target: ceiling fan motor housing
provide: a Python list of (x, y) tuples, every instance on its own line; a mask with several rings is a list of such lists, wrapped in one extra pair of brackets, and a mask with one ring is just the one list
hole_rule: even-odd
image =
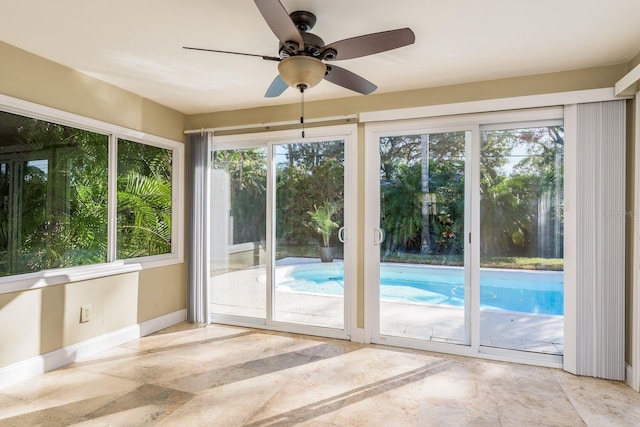
[(283, 59), (291, 56), (302, 55), (315, 57), (319, 57), (321, 53), (321, 49), (326, 45), (323, 39), (316, 35), (309, 32), (316, 23), (316, 17), (313, 13), (306, 11), (295, 11), (289, 15), (295, 26), (302, 38), (304, 43), (304, 48), (301, 52), (297, 43), (293, 41), (288, 41), (284, 44), (280, 43), (279, 48), (279, 57)]

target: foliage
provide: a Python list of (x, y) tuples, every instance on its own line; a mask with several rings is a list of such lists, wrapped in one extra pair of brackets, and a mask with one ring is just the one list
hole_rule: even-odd
[(275, 150), (280, 154), (276, 167), (276, 237), (282, 244), (293, 245), (306, 245), (315, 240), (317, 235), (315, 231), (307, 225), (308, 212), (314, 210), (316, 205), (327, 202), (335, 207), (335, 221), (339, 227), (343, 226), (344, 192), (344, 141), (328, 141), (311, 144), (290, 144), (276, 146)]
[(117, 255), (119, 259), (123, 259), (146, 256), (169, 253), (171, 252), (171, 186), (169, 182), (159, 179), (153, 175), (147, 176), (135, 171), (130, 171), (127, 175), (119, 178), (118, 183), (119, 190), (117, 195), (118, 201), (118, 214)]
[[(381, 224), (386, 233), (387, 237), (383, 245), (385, 259), (395, 253), (406, 252), (411, 253), (460, 255), (463, 249), (464, 201), (464, 133), (454, 132), (429, 135), (427, 163), (423, 162), (423, 142), (420, 135), (381, 138), (380, 144), (381, 166)], [(424, 208), (428, 210), (425, 216)]]
[[(484, 262), (491, 258), (517, 255), (527, 257), (562, 258), (562, 223), (563, 127), (546, 127), (482, 132), (480, 173), (481, 247)], [(451, 261), (464, 252), (464, 174), (465, 137), (463, 132), (450, 132), (425, 136), (413, 135), (380, 138), (381, 222), (387, 236), (382, 248), (384, 260), (404, 257), (428, 259), (433, 255), (447, 255)]]
[[(107, 136), (29, 118), (3, 113), (0, 119), (7, 126), (1, 140), (8, 156), (2, 163), (2, 185), (0, 190), (6, 202), (0, 210), (1, 233), (0, 246), (3, 255), (2, 274), (8, 275), (51, 268), (74, 266), (106, 261), (106, 247), (107, 225), (106, 217), (107, 181)], [(21, 147), (12, 152), (14, 147)]]
[(562, 258), (562, 215), (563, 140), (561, 127), (544, 127), (512, 130), (503, 130), (484, 132), (481, 150), (481, 253), (487, 257), (513, 256), (511, 255), (551, 258)]
[(422, 210), (421, 193), (415, 189), (420, 187), (420, 168), (403, 165), (399, 165), (394, 173), (394, 181), (383, 183), (382, 191), (383, 207), (383, 216), (382, 225), (387, 236), (385, 243), (387, 249), (392, 252), (403, 251), (419, 250), (422, 225)]
[[(481, 266), (484, 268), (502, 268), (528, 270), (562, 271), (564, 267), (564, 260), (560, 258), (515, 257), (491, 257), (491, 258), (481, 258)], [(417, 253), (399, 253), (397, 254), (386, 254), (384, 262), (392, 262), (431, 265), (464, 266), (464, 255), (425, 255)]]
[[(6, 275), (45, 269), (103, 262), (107, 260), (108, 158), (108, 136), (1, 112), (0, 140), (7, 156), (0, 163), (0, 193), (4, 201), (0, 209), (0, 274)], [(553, 260), (562, 259), (563, 129), (556, 126), (483, 132), (480, 147), (480, 241), (483, 266), (520, 262), (518, 257), (536, 259), (536, 265), (555, 265)], [(464, 254), (465, 132), (434, 133), (380, 138), (381, 224), (388, 236), (383, 245), (383, 259), (409, 259), (413, 262), (459, 263)], [(344, 195), (344, 141), (273, 145), (276, 159), (275, 196), (275, 221), (279, 255), (306, 253), (321, 234), (323, 244), (329, 246), (337, 228), (343, 225)], [(172, 175), (171, 151), (119, 139), (117, 185), (117, 258), (130, 258), (171, 252)], [(234, 244), (266, 240), (267, 153), (265, 149), (220, 150), (213, 153), (213, 166), (229, 175)]]
[(171, 219), (172, 209), (171, 162), (171, 150), (140, 144), (132, 141), (118, 140), (117, 235), (117, 258), (122, 259), (171, 253)]
[(229, 179), (231, 202), (230, 213), (234, 223), (232, 239), (234, 243), (258, 242), (266, 240), (266, 193), (267, 173), (266, 150), (259, 148), (231, 150), (217, 150), (213, 152), (212, 163), (215, 170), (223, 171)]
[[(0, 194), (6, 202), (0, 206), (0, 275), (16, 274), (53, 268), (93, 264), (107, 261), (108, 187), (108, 136), (96, 133), (7, 113), (0, 113), (0, 120), (3, 125), (0, 140), (6, 156), (0, 163)], [(171, 151), (123, 140), (118, 142), (118, 196), (117, 239), (118, 257), (123, 258), (171, 252)]]
[(334, 203), (325, 201), (323, 204), (318, 207), (314, 205), (314, 210), (306, 212), (310, 215), (312, 222), (311, 226), (317, 233), (321, 234), (324, 247), (329, 247), (330, 242), (330, 238), (332, 231), (339, 227), (339, 224), (334, 221), (333, 218), (339, 207)]
[[(276, 253), (278, 258), (288, 256), (300, 256), (307, 253), (316, 254), (315, 250), (307, 251), (305, 247), (314, 247), (318, 234), (313, 228), (309, 227), (309, 212), (326, 202), (335, 207), (334, 221), (339, 227), (343, 224), (344, 184), (344, 141), (327, 141), (318, 143), (300, 143), (275, 145), (273, 149), (276, 159), (275, 194)], [(265, 148), (236, 149), (214, 150), (212, 157), (213, 168), (227, 175), (229, 180), (230, 202), (230, 214), (234, 225), (232, 240), (233, 244), (264, 241), (266, 237), (266, 216), (267, 154)]]

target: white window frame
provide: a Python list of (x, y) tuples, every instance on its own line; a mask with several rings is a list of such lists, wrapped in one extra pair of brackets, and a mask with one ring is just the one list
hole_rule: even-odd
[[(107, 262), (82, 266), (45, 270), (29, 273), (0, 277), (0, 294), (86, 280), (180, 263), (184, 261), (184, 144), (179, 142), (116, 125), (0, 94), (0, 111), (6, 112), (109, 136), (108, 193), (108, 237)], [(117, 139), (126, 140), (172, 150), (172, 252), (167, 254), (120, 260), (116, 259), (117, 167)]]

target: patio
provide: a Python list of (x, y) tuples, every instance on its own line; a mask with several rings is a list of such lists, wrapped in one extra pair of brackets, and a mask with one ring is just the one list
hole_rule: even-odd
[[(481, 345), (559, 355), (563, 354), (563, 316), (532, 314), (483, 309), (480, 314), (481, 330)], [(461, 344), (464, 339), (464, 313), (463, 309), (420, 303), (382, 300), (380, 310), (380, 334), (385, 335)], [(211, 277), (211, 311), (216, 314), (264, 318), (266, 311), (266, 300), (265, 283), (266, 271), (264, 267), (254, 267)], [(343, 297), (295, 292), (276, 287), (274, 302), (274, 320), (299, 324), (343, 329)], [(278, 262), (277, 266), (316, 262), (320, 260), (304, 258), (287, 258)]]

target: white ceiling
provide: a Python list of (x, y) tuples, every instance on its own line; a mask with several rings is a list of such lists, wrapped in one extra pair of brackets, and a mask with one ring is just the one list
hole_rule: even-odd
[[(182, 45), (277, 56), (278, 43), (252, 0), (0, 0), (0, 40), (188, 114), (297, 102), (300, 94), (290, 88), (279, 98), (265, 99), (263, 95), (277, 73), (277, 63), (256, 58), (183, 50)], [(317, 15), (318, 22), (312, 31), (327, 43), (364, 34), (410, 26), (416, 35), (416, 44), (384, 53), (335, 63), (361, 75), (378, 86), (379, 93), (623, 63), (640, 53), (640, 0), (280, 0), (287, 11), (308, 10)], [(306, 93), (306, 101), (361, 95), (324, 81)]]

